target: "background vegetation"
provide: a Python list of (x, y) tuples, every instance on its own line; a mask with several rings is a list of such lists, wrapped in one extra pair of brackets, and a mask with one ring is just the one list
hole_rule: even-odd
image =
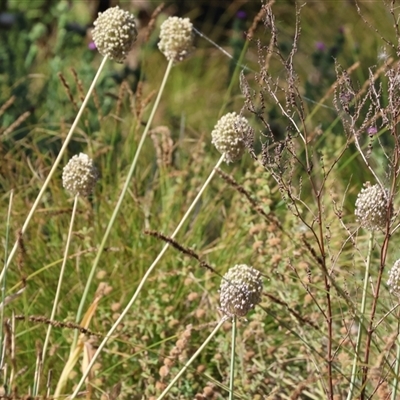
[[(194, 55), (173, 68), (129, 190), (108, 241), (87, 304), (87, 308), (101, 291), (101, 300), (89, 327), (100, 335), (88, 338), (89, 353), (112, 325), (164, 243), (145, 233), (149, 229), (170, 235), (220, 156), (211, 144), (210, 133), (221, 114), (242, 109), (246, 99), (239, 86), (239, 74), (242, 69), (252, 90), (262, 90), (254, 75), (261, 70), (259, 45), (269, 46), (270, 26), (259, 21), (249, 42), (244, 35), (252, 26), (263, 3), (251, 1), (231, 1), (216, 8), (213, 1), (167, 1), (148, 38), (145, 33), (150, 16), (160, 2), (119, 2), (120, 6), (138, 15), (141, 24), (139, 39), (124, 65), (108, 61), (62, 163), (81, 151), (91, 155), (102, 176), (91, 198), (81, 199), (56, 319), (63, 324), (53, 328), (49, 353), (42, 369), (39, 395), (52, 394), (69, 355), (74, 330), (65, 325), (74, 321), (88, 273), (118, 197), (166, 67), (166, 59), (157, 49), (159, 26), (168, 14), (191, 18), (197, 29), (234, 57), (230, 59), (219, 48), (197, 35)], [(325, 321), (313, 295), (322, 302), (327, 291), (315, 257), (305, 243), (314, 243), (312, 234), (291, 212), (278, 181), (247, 154), (240, 162), (221, 168), (243, 187), (259, 205), (257, 211), (231, 183), (217, 175), (176, 241), (193, 249), (221, 275), (235, 264), (251, 264), (265, 276), (263, 303), (238, 325), (236, 399), (325, 399), (327, 370), (321, 363), (326, 353), (327, 339)], [(334, 342), (336, 346), (334, 376), (336, 398), (346, 398), (356, 335), (356, 314), (361, 296), (368, 236), (361, 229), (355, 246), (349, 238), (355, 237), (354, 201), (364, 182), (375, 180), (346, 134), (334, 101), (334, 86), (342, 69), (348, 71), (355, 89), (360, 92), (372, 72), (386, 89), (385, 67), (395, 62), (396, 52), (388, 42), (398, 44), (389, 3), (359, 1), (362, 17), (353, 1), (310, 2), (302, 6), (290, 0), (273, 3), (279, 51), (286, 58), (293, 46), (299, 9), (301, 32), (293, 62), (298, 92), (303, 102), (306, 125), (316, 150), (312, 157), (316, 165), (335, 166), (324, 188), (324, 222), (329, 248), (326, 255), (332, 263), (338, 289), (333, 291)], [(62, 143), (102, 58), (92, 47), (89, 28), (97, 12), (97, 2), (71, 1), (10, 1), (0, 9), (0, 222), (3, 257), (14, 241)], [(100, 358), (92, 378), (93, 398), (154, 399), (187, 358), (199, 347), (220, 317), (218, 309), (220, 276), (200, 267), (197, 261), (174, 249), (168, 250), (135, 305)], [(60, 167), (20, 244), (18, 253), (7, 274), (7, 297), (25, 289), (4, 308), (2, 380), (4, 392), (12, 399), (32, 392), (38, 378), (35, 374), (55, 293), (71, 213), (72, 197), (62, 188)], [(170, 393), (170, 399), (225, 398), (229, 375), (230, 329), (228, 322)], [(385, 395), (376, 391), (393, 378), (394, 343), (398, 329), (396, 317), (387, 313), (397, 300), (383, 287), (376, 319), (385, 318), (379, 327), (369, 366), (379, 369), (375, 380), (370, 376), (365, 398)], [(255, 94), (258, 113), (243, 111), (256, 131), (255, 151), (260, 157), (265, 135), (272, 134), (277, 142), (284, 140), (293, 128), (278, 106), (265, 96), (264, 108)], [(389, 181), (385, 152), (393, 143), (385, 137), (370, 158), (372, 167), (385, 183)], [(292, 178), (304, 204), (314, 209), (315, 199), (301, 171), (294, 169)], [(283, 87), (287, 78), (283, 63), (272, 60), (268, 74)], [(378, 273), (382, 237), (374, 249), (371, 286)], [(174, 349), (176, 354), (171, 374), (163, 377), (162, 365)], [(400, 255), (393, 241), (388, 254), (387, 269)], [(77, 366), (68, 384), (68, 394), (78, 381), (82, 370)], [(6, 214), (13, 193), (10, 225)], [(369, 144), (367, 130), (361, 144)], [(258, 117), (268, 121), (270, 132)], [(189, 336), (182, 346), (182, 336)]]

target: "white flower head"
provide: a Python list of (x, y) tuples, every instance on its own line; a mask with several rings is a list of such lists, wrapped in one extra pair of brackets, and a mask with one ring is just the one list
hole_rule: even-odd
[(261, 273), (252, 267), (244, 264), (231, 267), (223, 277), (220, 288), (220, 298), (221, 310), (225, 315), (243, 317), (261, 301), (261, 295), (263, 287)]
[(389, 272), (389, 278), (387, 282), (387, 284), (389, 287), (389, 291), (394, 294), (400, 297), (400, 259), (396, 261), (392, 267)]
[(158, 44), (160, 51), (164, 54), (168, 61), (172, 60), (175, 62), (183, 61), (194, 49), (193, 43), (194, 37), (193, 30), (193, 26), (189, 19), (189, 18), (170, 17), (163, 22), (160, 28), (160, 40)]
[(81, 153), (72, 157), (63, 169), (62, 177), (63, 187), (75, 195), (78, 195), (86, 197), (91, 194), (98, 179), (99, 175), (97, 170), (93, 163), (93, 160), (89, 158), (86, 154)]
[[(389, 192), (386, 188), (384, 192), (379, 184), (371, 185), (369, 182), (365, 183), (363, 188), (358, 195), (355, 205), (355, 214), (360, 225), (366, 229), (371, 231), (376, 230), (384, 229), (386, 225), (388, 213), (388, 200)], [(392, 211), (390, 210), (390, 216)]]
[(251, 129), (247, 119), (234, 112), (227, 114), (220, 118), (211, 133), (212, 139), (212, 143), (221, 154), (225, 154), (225, 160), (227, 163), (239, 160), (242, 156), (245, 150), (245, 145), (244, 138), (246, 133)]
[(103, 56), (107, 56), (111, 59), (121, 63), (124, 61), (127, 55), (132, 48), (137, 36), (137, 30), (134, 16), (127, 11), (124, 11), (117, 6), (108, 9), (104, 12), (99, 14), (98, 18), (94, 22), (94, 28), (92, 32), (93, 40), (98, 50)]

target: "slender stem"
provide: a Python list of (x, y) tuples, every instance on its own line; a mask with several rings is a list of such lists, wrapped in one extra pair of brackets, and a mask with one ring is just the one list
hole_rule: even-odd
[[(101, 72), (108, 58), (109, 57), (105, 56), (102, 61), (96, 74), (87, 93), (85, 98), (82, 103), (75, 119), (68, 133), (56, 159), (32, 207), (20, 231), (21, 236), (25, 233), (30, 222), (42, 198), (44, 193), (48, 186), (50, 181), (54, 174), (70, 141), (77, 125), (80, 119), (97, 82)], [(0, 283), (4, 278), (5, 272), (12, 260), (18, 248), (19, 239), (14, 243), (14, 246), (0, 275)]]
[(40, 379), (41, 373), (41, 367), (42, 365), (40, 361), (40, 356), (41, 355), (37, 354), (36, 359), (34, 377), (33, 382), (32, 395), (36, 398), (39, 390)]
[(162, 393), (157, 399), (157, 400), (161, 400), (162, 399), (168, 394), (170, 390), (190, 365), (202, 351), (209, 342), (217, 332), (222, 325), (227, 319), (227, 316), (224, 316), (219, 322), (212, 332), (210, 334), (208, 337), (193, 355), (185, 364), (184, 366), (170, 383)]
[[(321, 252), (324, 277), (324, 283), (326, 291), (327, 310), (326, 314), (326, 318), (328, 333), (327, 355), (328, 381), (328, 396), (329, 400), (333, 400), (334, 396), (332, 366), (333, 362), (332, 353), (333, 338), (332, 323), (332, 311), (331, 288), (330, 274), (326, 266), (326, 254), (325, 250), (323, 226), (322, 222), (323, 220), (321, 199), (322, 187), (319, 191), (316, 189), (314, 181), (309, 173), (308, 175), (317, 199), (318, 209), (319, 231), (319, 237), (318, 244)], [(308, 153), (306, 153), (306, 157), (308, 158)]]
[[(392, 382), (393, 387), (391, 395), (391, 400), (396, 400), (397, 398), (398, 386), (399, 382), (400, 364), (400, 343), (399, 326), (399, 322), (398, 324), (397, 345), (396, 358), (394, 372), (393, 384)], [(399, 315), (397, 315), (398, 319), (399, 321)]]
[[(63, 260), (60, 271), (58, 283), (51, 313), (50, 320), (54, 320), (58, 304), (65, 268), (67, 262), (69, 249), (71, 241), (74, 222), (75, 219), (79, 195), (76, 195), (74, 199), (73, 209), (72, 211), (70, 224), (67, 239), (64, 253)], [(42, 352), (42, 358), (41, 362), (44, 364), (47, 349), (52, 328), (53, 327), (49, 323), (46, 336)]]
[(234, 373), (235, 359), (236, 339), (236, 335), (237, 331), (236, 320), (237, 322), (236, 316), (233, 316), (232, 321), (232, 334), (231, 355), (230, 373), (229, 390), (229, 400), (233, 400), (234, 396)]
[[(369, 360), (371, 348), (372, 337), (375, 329), (374, 324), (375, 315), (377, 310), (383, 274), (385, 268), (387, 255), (388, 255), (388, 249), (391, 236), (390, 233), (391, 211), (389, 206), (387, 211), (386, 232), (381, 248), (380, 265), (373, 295), (373, 299), (371, 309), (367, 331), (367, 336), (365, 342), (365, 350), (363, 366), (362, 383), (362, 387), (360, 396), (360, 400), (365, 399), (365, 389), (368, 378)], [(397, 174), (394, 174), (390, 191), (391, 195), (388, 203), (393, 204), (393, 195), (396, 191)], [(398, 151), (396, 150), (394, 155), (395, 161), (393, 164), (393, 170), (397, 171), (399, 163)], [(399, 149), (399, 143), (396, 143), (396, 149)]]
[(331, 289), (331, 284), (328, 275), (324, 275), (324, 284), (326, 289), (327, 309), (327, 319), (326, 319), (328, 331), (327, 359), (328, 361), (328, 388), (329, 400), (333, 400), (334, 397), (333, 392), (333, 385), (332, 362), (333, 361), (332, 356), (333, 335), (332, 328), (332, 312)]
[[(139, 143), (124, 185), (118, 200), (99, 247), (85, 286), (84, 290), (77, 313), (75, 322), (79, 323), (82, 315), (86, 299), (101, 256), (121, 206), (137, 164), (138, 158), (149, 130), (166, 84), (169, 75), (173, 65), (173, 60), (170, 60), (167, 67), (162, 83), (145, 128)], [(71, 347), (71, 353), (74, 349), (78, 339), (78, 332), (75, 331), (73, 343)]]
[[(224, 110), (229, 103), (232, 98), (232, 91), (234, 87), (236, 87), (237, 83), (239, 79), (239, 72), (240, 68), (242, 71), (247, 68), (242, 64), (244, 59), (245, 55), (251, 41), (246, 40), (240, 54), (239, 58), (237, 62), (234, 60), (236, 65), (230, 80), (229, 86), (224, 96), (223, 103), (219, 116), (221, 116)], [(225, 50), (221, 49), (218, 45), (216, 46), (226, 54)], [(229, 55), (229, 56), (233, 61), (233, 57)]]
[(360, 350), (361, 344), (362, 332), (364, 328), (364, 321), (366, 305), (366, 301), (368, 289), (369, 275), (373, 245), (374, 231), (371, 231), (370, 233), (368, 245), (368, 252), (366, 264), (364, 282), (362, 296), (360, 311), (359, 321), (359, 325), (355, 348), (351, 376), (349, 392), (346, 400), (352, 400), (354, 397), (354, 392), (356, 387), (357, 375), (357, 369), (358, 361), (360, 358)]
[(8, 322), (9, 328), (8, 332), (9, 332), (10, 337), (6, 338), (10, 341), (7, 344), (8, 348), (9, 347), (11, 343), (11, 349), (6, 350), (10, 352), (10, 361), (11, 366), (10, 375), (8, 383), (8, 385), (10, 388), (14, 387), (14, 380), (17, 374), (16, 368), (15, 355), (15, 314), (13, 310), (12, 313), (11, 322)]
[[(10, 193), (9, 205), (7, 215), (6, 227), (5, 238), (5, 252), (4, 259), (7, 260), (7, 254), (9, 242), (9, 234), (10, 228), (11, 212), (12, 208), (14, 191), (12, 189)], [(0, 327), (3, 327), (4, 321), (5, 296), (6, 288), (6, 275), (2, 283), (1, 292), (1, 302), (2, 306), (1, 308), (0, 323)], [(3, 342), (3, 329), (0, 329), (0, 344), (4, 343)], [(0, 365), (0, 369), (3, 369), (4, 362), (4, 358), (1, 356)], [(4, 270), (6, 271), (7, 267), (6, 263), (4, 261)]]
[[(75, 398), (89, 373), (97, 358), (113, 334), (136, 300), (140, 292), (151, 273), (168, 248), (170, 243), (166, 243), (161, 251), (152, 264), (146, 272), (129, 302), (100, 344), (83, 374), (80, 381), (76, 387), (72, 395), (69, 399), (71, 400)], [(180, 229), (197, 203), (205, 189), (215, 174), (216, 170), (224, 160), (225, 156), (223, 154), (203, 185), (187, 211), (171, 236), (171, 238), (175, 238)]]

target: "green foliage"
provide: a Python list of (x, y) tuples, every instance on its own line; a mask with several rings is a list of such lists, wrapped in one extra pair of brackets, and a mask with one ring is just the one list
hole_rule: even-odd
[[(267, 69), (276, 87), (277, 100), (293, 111), (291, 122), (256, 75), (265, 67), (259, 53), (265, 56), (271, 35), (267, 24), (259, 23), (251, 43), (240, 33), (250, 28), (257, 12), (248, 4), (246, 20), (234, 15), (235, 1), (213, 26), (209, 20), (194, 22), (196, 29), (217, 40), (234, 57), (234, 61), (199, 37), (197, 50), (189, 59), (174, 66), (137, 168), (109, 238), (86, 307), (98, 296), (102, 297), (88, 329), (94, 334), (84, 347), (91, 352), (113, 324), (164, 244), (144, 231), (153, 229), (170, 236), (220, 156), (210, 143), (210, 132), (223, 112), (240, 111), (247, 99), (236, 78), (241, 69), (248, 82), (254, 104), (253, 112), (244, 111), (256, 132), (254, 148), (258, 161), (247, 155), (239, 162), (221, 167), (232, 179), (216, 175), (176, 239), (182, 246), (191, 248), (215, 270), (205, 270), (194, 258), (170, 248), (151, 276), (132, 309), (100, 357), (91, 380), (94, 398), (119, 392), (120, 399), (155, 398), (201, 344), (220, 318), (218, 293), (221, 277), (232, 265), (246, 263), (260, 270), (264, 277), (264, 301), (238, 325), (235, 396), (242, 399), (285, 398), (321, 399), (327, 396), (326, 381), (336, 382), (335, 395), (347, 395), (362, 288), (368, 241), (354, 219), (354, 202), (363, 182), (374, 179), (373, 171), (396, 191), (398, 185), (388, 161), (397, 142), (380, 115), (370, 123), (380, 132), (359, 138), (363, 152), (373, 143), (368, 169), (346, 128), (346, 121), (359, 104), (351, 98), (346, 116), (338, 100), (346, 88), (339, 79), (343, 70), (351, 69), (349, 76), (356, 93), (365, 97), (382, 84), (382, 107), (391, 104), (384, 61), (377, 57), (384, 49), (393, 56), (388, 41), (396, 42), (388, 5), (362, 3), (361, 14), (379, 33), (366, 25), (351, 2), (313, 2), (300, 8), (301, 36), (295, 37), (296, 12), (291, 1), (273, 4), (278, 40)], [(10, 250), (63, 141), (102, 59), (89, 48), (85, 30), (71, 29), (71, 22), (89, 23), (83, 2), (8, 2), (14, 21), (7, 31), (0, 31), (0, 151), (1, 225), (3, 249)], [(51, 394), (67, 361), (73, 339), (73, 324), (87, 277), (128, 172), (167, 64), (156, 48), (157, 28), (148, 41), (139, 42), (125, 65), (107, 63), (62, 162), (82, 151), (92, 156), (102, 176), (91, 197), (79, 201), (60, 302), (46, 360), (40, 372), (40, 395), (44, 394), (48, 373), (52, 372)], [(1, 376), (3, 385), (10, 382), (10, 369), (14, 375), (9, 395), (28, 393), (34, 386), (36, 365), (47, 329), (48, 318), (54, 298), (70, 220), (72, 200), (61, 184), (61, 166), (54, 177), (26, 234), (20, 239), (18, 253), (7, 274), (7, 297), (25, 288), (4, 310), (7, 330), (15, 322), (15, 357), (9, 341), (4, 340), (7, 367)], [(171, 391), (170, 398), (200, 398), (211, 387), (215, 399), (227, 397), (230, 359), (228, 322)], [(375, 316), (382, 321), (375, 329), (368, 366), (374, 373), (381, 367), (381, 388), (392, 380), (394, 353), (385, 343), (394, 343), (397, 323), (390, 312), (394, 301), (385, 288), (379, 265), (384, 234), (379, 233), (372, 251), (371, 282), (382, 286)], [(291, 64), (296, 97), (290, 105), (286, 61), (295, 43), (298, 47)], [(359, 108), (359, 123), (378, 114), (378, 106), (371, 112), (372, 96)], [(277, 154), (283, 173), (261, 157), (267, 154)], [(7, 210), (12, 192), (10, 242), (6, 244)], [(333, 335), (327, 332), (327, 291), (330, 296)], [(328, 340), (335, 352), (330, 372), (326, 364)], [(82, 373), (76, 366), (67, 389), (70, 393)], [(391, 241), (386, 267), (400, 255)], [(372, 376), (365, 393), (372, 397), (377, 384)], [(377, 75), (373, 86), (363, 87), (371, 71)], [(304, 147), (292, 121), (309, 140)], [(168, 373), (163, 377), (164, 360), (172, 360)], [(374, 295), (369, 293), (368, 310), (370, 314)], [(333, 278), (325, 281), (327, 270)], [(324, 187), (316, 196), (315, 187)], [(182, 347), (185, 332), (189, 337)]]

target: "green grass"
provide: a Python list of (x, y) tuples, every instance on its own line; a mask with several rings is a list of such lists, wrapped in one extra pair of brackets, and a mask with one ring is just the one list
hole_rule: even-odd
[[(318, 261), (318, 247), (312, 233), (289, 210), (290, 200), (283, 198), (270, 172), (246, 154), (241, 161), (221, 167), (258, 201), (267, 215), (280, 221), (281, 228), (252, 209), (248, 200), (217, 174), (175, 240), (192, 249), (219, 274), (203, 269), (196, 260), (172, 248), (167, 251), (117, 332), (101, 354), (94, 373), (92, 398), (109, 398), (134, 399), (155, 399), (210, 333), (220, 317), (218, 290), (223, 273), (236, 264), (250, 264), (264, 275), (264, 296), (261, 304), (237, 325), (235, 399), (315, 399), (328, 398), (324, 386), (329, 379), (326, 366), (327, 327), (321, 310), (326, 310), (326, 285)], [(79, 151), (91, 155), (102, 176), (89, 200), (80, 198), (56, 320), (66, 324), (74, 322), (87, 277), (123, 185), (168, 62), (156, 47), (160, 21), (147, 43), (138, 42), (128, 61), (133, 68), (108, 61), (65, 155), (36, 212), (7, 275), (6, 297), (25, 286), (24, 292), (4, 308), (5, 320), (13, 322), (13, 315), (26, 316), (26, 321), (16, 319), (13, 333), (15, 356), (10, 341), (3, 341), (6, 367), (2, 369), (1, 384), (8, 384), (11, 371), (15, 374), (12, 386), (7, 388), (10, 398), (30, 393), (34, 384), (36, 360), (48, 327), (33, 317), (50, 315), (67, 235), (73, 199), (61, 185), (62, 166)], [(173, 145), (164, 149), (171, 159), (165, 164), (160, 163), (155, 142), (148, 136), (126, 196), (109, 237), (84, 309), (92, 303), (101, 282), (109, 287), (95, 311), (89, 329), (100, 334), (85, 346), (90, 352), (101, 341), (135, 291), (141, 279), (165, 243), (143, 232), (151, 229), (170, 236), (221, 155), (211, 144), (210, 134), (221, 114), (242, 109), (245, 100), (231, 62), (221, 51), (197, 37), (197, 49), (191, 57), (173, 67), (152, 126), (161, 141), (161, 131), (168, 134)], [(9, 8), (19, 19), (8, 31), (0, 31), (0, 108), (14, 95), (9, 107), (0, 112), (0, 221), (2, 248), (9, 251), (54, 161), (102, 58), (86, 48), (89, 40), (65, 29), (67, 22), (90, 23), (86, 3), (75, 1), (70, 9), (63, 1), (48, 7), (39, 2), (28, 8), (23, 3), (10, 1)], [(314, 138), (308, 149), (315, 168), (309, 175), (293, 162), (292, 185), (301, 196), (300, 215), (316, 228), (312, 215), (318, 210), (309, 177), (320, 183), (323, 178), (321, 158), (326, 169), (335, 162), (347, 141), (331, 93), (316, 113), (312, 112), (337, 79), (333, 54), (343, 70), (360, 61), (350, 77), (358, 90), (368, 78), (368, 68), (378, 69), (383, 63), (376, 58), (385, 45), (381, 36), (397, 43), (388, 7), (380, 3), (360, 2), (362, 13), (381, 34), (368, 29), (349, 1), (310, 2), (301, 9), (301, 33), (294, 61), (298, 89), (303, 98), (307, 133)], [(375, 179), (351, 143), (325, 183), (322, 202), (326, 260), (333, 273), (336, 285), (331, 288), (333, 332), (335, 395), (347, 397), (356, 334), (349, 325), (357, 326), (368, 238), (364, 230), (359, 230), (353, 246), (349, 234), (357, 229), (353, 206), (364, 181)], [(171, 391), (169, 399), (228, 398), (231, 329), (227, 322)], [(383, 319), (373, 335), (369, 368), (391, 384), (395, 350), (384, 346), (395, 341), (397, 321), (394, 314), (385, 315), (398, 301), (386, 290), (387, 271), (400, 254), (391, 240), (375, 320)], [(69, 354), (75, 331), (64, 326), (53, 327), (50, 346), (41, 375), (40, 396), (45, 396), (47, 377), (51, 370), (50, 393), (54, 391)], [(216, 23), (195, 19), (195, 26), (237, 58), (245, 42), (240, 32), (231, 27), (240, 2), (232, 2)], [(281, 53), (286, 56), (292, 47), (296, 12), (291, 1), (280, 1), (273, 5)], [(392, 179), (383, 150), (392, 151), (394, 139), (382, 132), (382, 148), (374, 141), (374, 151), (369, 161), (386, 186)], [(272, 99), (266, 96), (263, 114), (279, 141), (287, 137), (289, 123)], [(257, 38), (267, 47), (271, 32), (260, 23), (241, 63), (258, 72)], [(160, 368), (189, 325), (191, 334), (165, 378), (160, 377)], [(244, 112), (256, 132), (255, 150), (258, 156), (267, 130), (255, 114)], [(372, 254), (371, 281), (375, 288), (384, 234), (378, 233)], [(273, 56), (268, 73), (286, 87), (284, 66)], [(243, 30), (248, 30), (259, 8), (248, 1)], [(82, 373), (79, 361), (64, 393), (71, 394)], [(371, 376), (364, 395), (385, 398), (383, 394), (374, 392), (376, 381)], [(13, 191), (9, 244), (6, 239), (8, 202)], [(304, 146), (297, 138), (293, 147), (301, 160), (305, 160)], [(251, 72), (245, 72), (252, 90), (262, 90)], [(28, 110), (29, 114), (8, 133), (7, 129)], [(201, 10), (195, 4), (187, 15), (194, 18)], [(214, 395), (199, 397), (205, 388), (213, 387)], [(367, 320), (370, 314), (373, 297), (369, 290)], [(343, 209), (342, 221), (335, 215), (335, 207)], [(316, 42), (324, 42), (324, 51), (316, 50)], [(387, 87), (384, 72), (377, 79)], [(382, 105), (388, 104), (388, 95), (382, 95)], [(297, 113), (293, 119), (303, 130)], [(67, 91), (58, 74), (70, 87)], [(317, 252), (315, 257), (305, 241)], [(284, 102), (282, 91), (276, 96)]]

